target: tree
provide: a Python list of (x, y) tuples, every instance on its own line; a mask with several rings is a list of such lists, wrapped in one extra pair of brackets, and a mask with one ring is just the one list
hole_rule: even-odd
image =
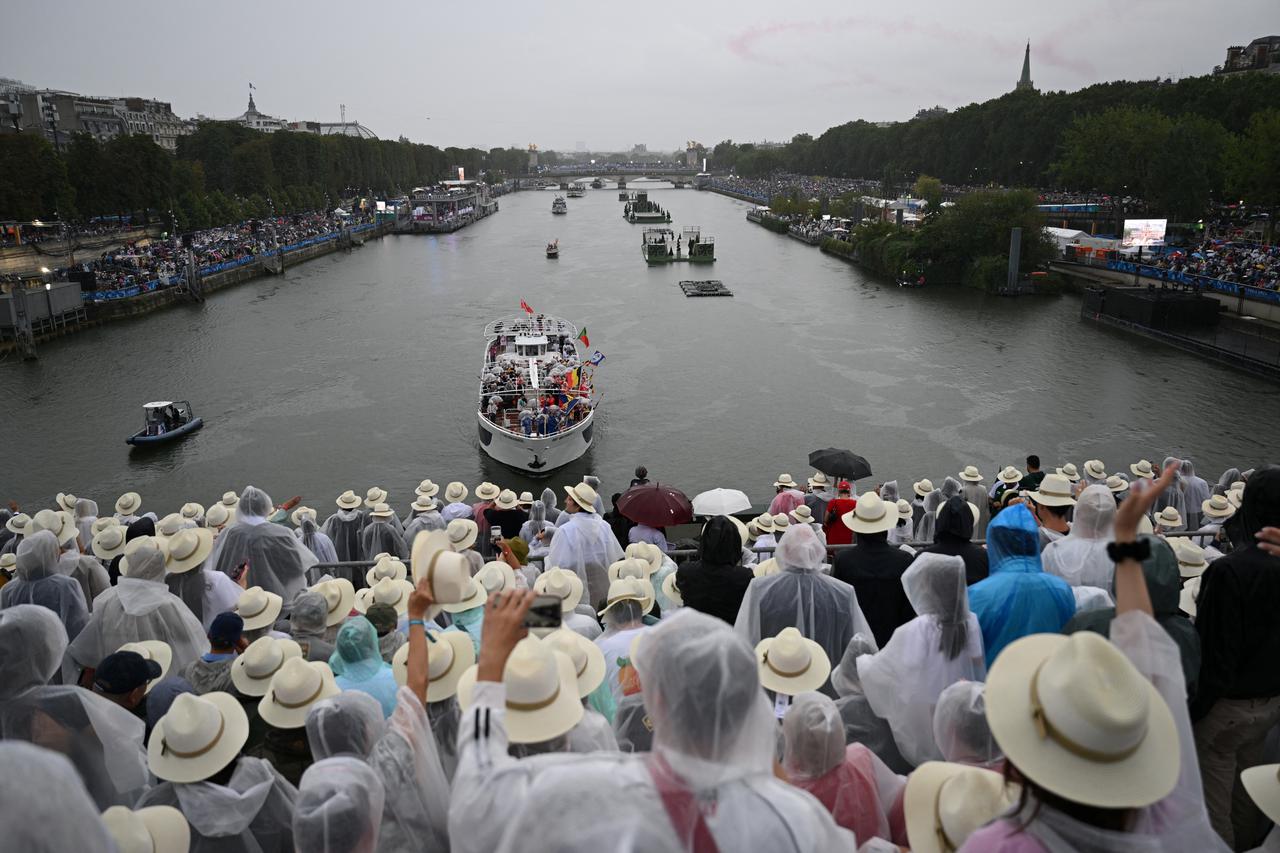
[[(928, 266), (930, 281), (949, 282), (974, 281), (969, 269), (981, 259), (996, 257), (1007, 259), (1011, 229), (1019, 226), (1022, 230), (1019, 271), (1026, 274), (1053, 258), (1055, 249), (1043, 230), (1043, 219), (1036, 207), (1036, 194), (1025, 191), (982, 191), (965, 195), (917, 232), (914, 255)], [(990, 278), (984, 273), (976, 277), (986, 281)], [(981, 267), (990, 267), (989, 262), (983, 261)]]
[(64, 161), (58, 157), (50, 143), (37, 134), (0, 135), (0, 194), (0, 219), (27, 221), (35, 219), (53, 219), (58, 216), (70, 218), (74, 213), (74, 191), (68, 179)]
[(1058, 176), (1068, 185), (1102, 191), (1112, 195), (1134, 195), (1149, 197), (1156, 188), (1154, 161), (1169, 137), (1174, 124), (1168, 117), (1151, 108), (1138, 109), (1126, 106), (1108, 109), (1100, 113), (1078, 117), (1064, 136), (1062, 157), (1055, 166)]
[(1254, 114), (1242, 136), (1231, 146), (1228, 163), (1228, 181), (1232, 195), (1249, 205), (1264, 208), (1270, 212), (1267, 227), (1267, 239), (1269, 243), (1274, 235), (1274, 221), (1280, 205), (1280, 120), (1280, 110), (1268, 109)]
[(922, 174), (917, 179), (913, 188), (913, 196), (927, 201), (926, 216), (930, 218), (937, 215), (941, 210), (943, 195), (942, 181), (931, 176)]

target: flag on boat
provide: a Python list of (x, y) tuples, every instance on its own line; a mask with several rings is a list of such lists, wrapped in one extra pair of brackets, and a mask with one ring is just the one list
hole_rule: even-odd
[(568, 388), (576, 388), (579, 383), (579, 372), (577, 368), (574, 368), (569, 374)]
[(605, 360), (605, 355), (597, 349), (589, 360), (590, 364), (598, 366)]
[(526, 301), (522, 299), (520, 303), (521, 308), (528, 314), (534, 314), (535, 312), (531, 307)]
[(587, 333), (587, 329), (584, 325), (577, 339), (580, 340), (584, 346), (590, 346), (588, 337)]

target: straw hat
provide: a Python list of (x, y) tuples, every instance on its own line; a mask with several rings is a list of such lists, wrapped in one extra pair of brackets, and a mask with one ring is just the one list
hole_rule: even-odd
[(388, 491), (379, 487), (375, 486), (368, 489), (365, 497), (363, 501), (364, 506), (371, 509), (375, 509), (380, 504), (386, 503), (388, 496)]
[(206, 526), (212, 529), (221, 529), (232, 520), (231, 515), (225, 506), (220, 503), (215, 503), (208, 508), (205, 513), (205, 520)]
[(187, 528), (187, 520), (179, 513), (171, 513), (166, 515), (157, 522), (155, 526), (156, 534), (160, 537), (169, 538), (175, 535), (181, 530)]
[(118, 498), (115, 504), (115, 509), (118, 514), (126, 516), (135, 515), (141, 506), (141, 496), (136, 492), (129, 491), (125, 493)]
[(967, 482), (980, 482), (984, 479), (976, 466), (968, 465), (959, 473), (960, 479)]
[(102, 813), (101, 819), (120, 853), (187, 853), (190, 846), (190, 828), (181, 811), (171, 806), (144, 807), (135, 811), (123, 806), (112, 806)]
[(65, 546), (78, 536), (78, 530), (73, 517), (70, 513), (61, 510), (41, 509), (31, 519), (30, 530), (31, 534), (42, 531), (48, 531), (54, 534), (57, 539), (59, 546)]
[(192, 521), (198, 521), (204, 517), (205, 513), (202, 505), (195, 502), (187, 502), (181, 507), (180, 514), (183, 518)]
[(361, 613), (366, 613), (372, 604), (386, 604), (394, 608), (398, 615), (403, 615), (407, 610), (410, 595), (414, 590), (414, 586), (403, 579), (397, 579), (390, 577), (383, 577), (372, 586), (361, 590), (365, 595), (357, 595), (354, 604), (355, 609)]
[(788, 515), (784, 513), (779, 513), (772, 516), (772, 525), (774, 533), (780, 535), (784, 533), (790, 525), (790, 519)]
[(752, 521), (761, 533), (774, 533), (773, 517), (767, 513), (764, 513)]
[(366, 582), (371, 587), (384, 577), (402, 581), (406, 579), (408, 572), (407, 568), (403, 562), (388, 555), (376, 561), (375, 565), (366, 572)]
[(355, 494), (353, 490), (348, 489), (341, 494), (335, 501), (336, 505), (341, 509), (349, 510), (358, 508), (361, 504), (361, 499)]
[(325, 599), (327, 608), (326, 626), (330, 627), (340, 624), (350, 613), (354, 606), (355, 592), (352, 582), (345, 578), (332, 578), (310, 587), (311, 591), (320, 593)]
[(1079, 471), (1074, 463), (1065, 463), (1064, 465), (1056, 469), (1056, 473), (1064, 477), (1073, 483), (1078, 482), (1081, 478)]
[(374, 505), (370, 513), (370, 517), (383, 518), (381, 519), (391, 518), (394, 514), (388, 504), (380, 502)]
[(1154, 523), (1165, 529), (1181, 528), (1184, 524), (1184, 520), (1176, 508), (1172, 506), (1167, 506), (1155, 514)]
[(927, 497), (934, 489), (934, 485), (930, 479), (926, 478), (913, 484), (913, 490), (918, 497)]
[(228, 508), (228, 510), (234, 513), (235, 510), (238, 505), (239, 497), (235, 491), (225, 491), (221, 497), (220, 503)]
[(789, 473), (785, 473), (779, 475), (777, 480), (772, 484), (776, 487), (782, 487), (794, 489), (798, 489), (798, 485)]
[(1101, 481), (1106, 479), (1108, 475), (1106, 471), (1105, 465), (1101, 460), (1093, 459), (1085, 462), (1083, 468), (1083, 472), (1085, 476), (1093, 480)]
[(428, 608), (428, 618), (433, 618), (442, 607), (461, 601), (472, 591), (472, 581), (469, 562), (466, 557), (453, 551), (446, 531), (432, 531), (419, 534), (414, 541), (411, 557), (414, 583), (426, 579), (435, 603)]
[(1045, 506), (1073, 506), (1076, 502), (1073, 492), (1071, 477), (1063, 473), (1047, 474), (1042, 480), (1038, 489), (1027, 494), (1035, 503)]
[(449, 521), (446, 527), (446, 531), (451, 547), (458, 552), (468, 549), (475, 543), (478, 536), (478, 526), (476, 522), (470, 519), (456, 518)]
[(251, 586), (241, 593), (235, 607), (235, 612), (242, 617), (244, 630), (255, 630), (274, 624), (281, 612), (283, 601), (282, 596), (265, 590), (260, 586)]
[(490, 561), (485, 563), (475, 576), (476, 580), (485, 588), (486, 598), (515, 587), (515, 575), (513, 570), (507, 563), (500, 561)]
[(810, 487), (817, 488), (829, 488), (831, 484), (830, 480), (824, 473), (819, 471), (814, 473), (811, 477), (808, 478), (807, 483)]
[(562, 613), (572, 613), (581, 600), (584, 590), (583, 581), (575, 572), (559, 568), (550, 568), (535, 579), (533, 588), (536, 593), (542, 595), (551, 595), (560, 598), (562, 602)]
[(1082, 631), (1068, 636), (1035, 633), (1007, 645), (991, 667), (986, 684), (986, 711), (992, 734), (1010, 762), (1037, 785), (1077, 803), (1108, 808), (1140, 808), (1169, 795), (1177, 780), (1181, 759), (1178, 736), (1171, 711), (1155, 688), (1112, 643), (1094, 632)]
[(1001, 470), (997, 476), (999, 481), (1008, 484), (1016, 484), (1022, 479), (1023, 473), (1014, 466), (1007, 466)]
[(551, 632), (542, 638), (543, 642), (550, 645), (554, 650), (562, 653), (570, 659), (575, 671), (579, 698), (585, 698), (598, 688), (606, 675), (606, 666), (603, 653), (599, 646), (571, 629), (562, 627)]
[(149, 681), (146, 686), (145, 693), (149, 693), (156, 684), (166, 676), (172, 663), (172, 649), (166, 642), (155, 640), (144, 640), (123, 644), (116, 652), (133, 652), (150, 661), (155, 661), (159, 666), (161, 671), (159, 675)]
[(239, 693), (251, 697), (261, 697), (267, 693), (272, 678), (283, 666), (286, 661), (292, 658), (301, 658), (303, 654), (300, 645), (292, 639), (283, 639), (267, 635), (256, 640), (247, 647), (244, 652), (237, 656), (230, 667), (230, 674), (233, 685)]
[(1194, 621), (1197, 609), (1196, 605), (1201, 583), (1201, 575), (1186, 580), (1181, 588), (1179, 600), (1179, 609), (1185, 613)]
[(755, 647), (761, 686), (776, 693), (793, 696), (799, 693), (818, 689), (826, 682), (831, 670), (831, 664), (823, 648), (817, 643), (806, 638), (795, 627), (786, 627), (775, 637), (762, 639)]
[(1149, 460), (1143, 459), (1138, 462), (1128, 466), (1131, 472), (1135, 477), (1147, 479), (1152, 479), (1157, 475), (1152, 464)]
[(443, 610), (450, 613), (457, 613), (483, 606), (488, 598), (486, 589), (479, 579), (478, 576), (468, 576), (463, 596), (457, 601), (441, 605)]
[(888, 531), (897, 525), (898, 518), (896, 506), (884, 501), (873, 491), (869, 491), (858, 497), (855, 509), (842, 515), (841, 519), (845, 526), (856, 533), (870, 534)]
[(911, 520), (914, 515), (912, 504), (904, 499), (899, 499), (897, 502), (898, 520)]
[(1226, 492), (1226, 496), (1230, 504), (1237, 509), (1242, 505), (1243, 499), (1243, 488), (1231, 488)]
[(614, 605), (623, 601), (630, 600), (639, 602), (645, 615), (651, 610), (654, 604), (654, 590), (648, 579), (630, 576), (624, 576), (610, 582), (605, 606), (598, 613), (601, 617)]
[[(428, 703), (443, 701), (455, 695), (462, 675), (476, 663), (475, 646), (469, 634), (460, 630), (439, 630), (427, 629), (428, 636), (435, 639), (434, 644), (429, 641), (427, 699)], [(405, 643), (399, 647), (393, 656), (391, 666), (396, 682), (402, 686), (407, 684), (407, 664), (409, 644)]]
[(482, 501), (490, 501), (498, 498), (502, 490), (496, 485), (490, 482), (485, 481), (475, 488), (475, 496)]
[(126, 543), (125, 537), (127, 532), (125, 528), (118, 525), (106, 527), (93, 537), (91, 548), (93, 554), (103, 561), (109, 561), (123, 553)]
[(1129, 482), (1119, 475), (1111, 475), (1106, 478), (1105, 484), (1110, 491), (1114, 493), (1121, 493), (1127, 491), (1130, 485)]
[(467, 487), (461, 482), (455, 481), (450, 483), (445, 487), (444, 497), (447, 502), (454, 503), (464, 501), (469, 493)]
[(1280, 824), (1280, 765), (1276, 764), (1254, 766), (1241, 772), (1240, 781), (1257, 807), (1272, 821)]
[(148, 536), (141, 536), (126, 543), (121, 561), (119, 565), (120, 574), (127, 577), (129, 573), (129, 557), (141, 547), (151, 547), (157, 549), (167, 560), (167, 542), (161, 538)]
[(973, 832), (1009, 809), (1015, 802), (1018, 786), (1006, 787), (1001, 774), (988, 769), (938, 761), (927, 761), (908, 776), (904, 799), (904, 811), (909, 842), (913, 853), (949, 853), (959, 849)]
[(328, 665), (323, 662), (309, 662), (300, 657), (288, 657), (279, 670), (271, 678), (268, 690), (259, 701), (258, 709), (260, 717), (269, 725), (283, 729), (303, 728), (309, 708), (318, 702), (336, 695), (341, 692)]
[(166, 572), (172, 574), (180, 574), (191, 570), (202, 564), (212, 552), (214, 543), (213, 532), (207, 528), (184, 528), (167, 539)]
[[(529, 636), (518, 642), (506, 662), (503, 675), (506, 697), (505, 725), (510, 743), (534, 743), (552, 739), (568, 732), (581, 720), (584, 710), (578, 694), (576, 674), (571, 659), (539, 639)], [(473, 666), (464, 672), (458, 686), (458, 700), (465, 711), (470, 706), (477, 670)]]
[[(978, 523), (980, 512), (977, 506), (973, 502), (965, 501), (972, 514), (975, 526)], [(944, 504), (935, 511), (935, 518), (940, 517), (941, 512), (946, 504)]]
[(646, 563), (650, 576), (662, 567), (664, 560), (664, 554), (658, 546), (647, 542), (630, 543), (626, 548), (624, 553), (626, 558), (641, 560)]
[(634, 558), (625, 558), (611, 564), (608, 568), (607, 572), (610, 583), (624, 577), (631, 577), (643, 579), (648, 579), (652, 574), (649, 564), (645, 560)]
[(440, 490), (439, 486), (429, 479), (423, 479), (415, 489), (415, 494), (421, 497), (430, 498), (435, 496)]
[(77, 498), (74, 494), (59, 492), (55, 498), (56, 505), (62, 510), (72, 513), (74, 513)]
[(12, 553), (0, 554), (0, 570), (12, 575), (16, 569), (16, 554)]
[(751, 567), (754, 577), (762, 577), (778, 573), (782, 570), (774, 557), (757, 563)]
[(110, 515), (105, 516), (101, 516), (94, 520), (91, 525), (91, 532), (96, 535), (109, 527), (122, 527), (118, 519)]
[(192, 783), (205, 780), (219, 772), (238, 756), (248, 737), (249, 725), (246, 713), (237, 698), (228, 693), (219, 691), (198, 696), (192, 693), (179, 694), (166, 714), (156, 723), (148, 743), (148, 767), (159, 779), (176, 783)]
[(1186, 537), (1176, 537), (1169, 540), (1178, 562), (1180, 575), (1184, 579), (1198, 577), (1204, 572), (1208, 565), (1204, 550)]
[(583, 511), (595, 514), (595, 503), (598, 498), (597, 492), (590, 486), (584, 483), (578, 483), (571, 486), (563, 487), (566, 493)]
[(1201, 507), (1204, 514), (1213, 518), (1224, 519), (1231, 517), (1235, 513), (1236, 509), (1231, 503), (1227, 497), (1223, 495), (1214, 495), (1202, 502)]
[(534, 501), (532, 493), (528, 491), (523, 491), (519, 494), (518, 501), (518, 505), (526, 508), (530, 507)]
[(30, 527), (32, 519), (28, 514), (19, 512), (11, 516), (5, 523), (6, 529), (13, 533), (24, 536), (31, 532)]
[(815, 519), (809, 506), (801, 504), (791, 511), (790, 516), (793, 521), (798, 524), (806, 525), (814, 523)]
[(419, 512), (423, 512), (436, 509), (438, 505), (434, 498), (429, 496), (418, 495), (410, 506), (412, 510)]
[(664, 595), (678, 606), (683, 606), (683, 601), (682, 596), (675, 584), (677, 572), (672, 571), (666, 575), (660, 585)]
[(304, 516), (309, 516), (313, 522), (317, 519), (317, 513), (315, 509), (305, 506), (300, 505), (290, 514), (290, 518), (293, 524), (297, 527), (301, 527), (302, 520)]
[(499, 494), (495, 502), (495, 508), (502, 510), (516, 509), (519, 505), (519, 500), (515, 492), (508, 489), (504, 489)]

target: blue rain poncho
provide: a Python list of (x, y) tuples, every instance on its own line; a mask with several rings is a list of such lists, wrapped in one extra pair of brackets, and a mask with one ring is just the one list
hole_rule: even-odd
[(991, 665), (1004, 647), (1015, 640), (1033, 633), (1058, 633), (1075, 611), (1075, 600), (1069, 584), (1060, 578), (1044, 573), (1041, 566), (1038, 530), (1030, 511), (1023, 505), (1015, 505), (999, 513), (987, 528), (987, 542), (990, 576), (969, 588), (969, 608), (978, 618), (982, 633), (987, 667)]
[(376, 632), (372, 624), (361, 615), (349, 619), (343, 623), (337, 635), (334, 651), (329, 660), (329, 666), (334, 671), (336, 684), (344, 690), (354, 690), (367, 693), (380, 703), (384, 717), (389, 717), (395, 709), (398, 686), (391, 668), (382, 658)]

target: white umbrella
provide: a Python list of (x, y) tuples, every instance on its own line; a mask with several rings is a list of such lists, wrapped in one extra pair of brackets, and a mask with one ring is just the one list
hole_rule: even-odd
[(693, 514), (703, 516), (728, 515), (738, 512), (748, 511), (753, 507), (744, 492), (734, 489), (716, 488), (699, 494), (692, 499)]

